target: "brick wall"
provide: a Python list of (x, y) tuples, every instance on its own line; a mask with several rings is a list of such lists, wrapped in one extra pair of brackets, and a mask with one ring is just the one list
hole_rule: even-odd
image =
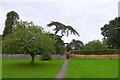
[(76, 58), (89, 59), (118, 59), (119, 58), (120, 60), (120, 55), (80, 55), (74, 54), (70, 54), (70, 58)]

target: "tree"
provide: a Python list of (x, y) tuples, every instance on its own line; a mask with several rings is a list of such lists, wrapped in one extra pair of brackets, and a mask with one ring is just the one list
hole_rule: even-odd
[(57, 35), (50, 33), (52, 34), (49, 34), (52, 38), (56, 40), (56, 44), (54, 44), (55, 48), (55, 50), (56, 54), (61, 54), (62, 55), (63, 54), (65, 50), (65, 46), (64, 41), (60, 38), (62, 37)]
[(94, 40), (86, 44), (85, 45), (85, 50), (97, 50), (106, 49), (107, 48), (106, 45), (98, 40)]
[(55, 37), (56, 42), (55, 47), (57, 55), (58, 54), (62, 54), (60, 55), (64, 54), (65, 50), (65, 46), (64, 42), (61, 38), (61, 36), (56, 35), (56, 39)]
[(55, 36), (60, 30), (63, 37), (64, 35), (65, 33), (68, 37), (69, 33), (70, 30), (71, 34), (72, 34), (80, 36), (76, 30), (70, 26), (67, 26), (59, 22), (52, 21), (52, 22), (46, 25), (49, 27), (53, 26), (57, 27), (53, 29), (55, 32)]
[(101, 29), (102, 32), (100, 33), (105, 37), (102, 39), (107, 40), (107, 44), (108, 48), (116, 49), (120, 49), (120, 17), (117, 18), (117, 17), (113, 20), (109, 21), (109, 24), (105, 24)]
[[(45, 30), (44, 32), (41, 27), (37, 26), (36, 27), (33, 23), (29, 22), (31, 23), (23, 22), (19, 22), (17, 26), (16, 27), (15, 32), (14, 32), (9, 35), (5, 36), (5, 37), (2, 43), (2, 50), (3, 48), (2, 52), (5, 54), (30, 54), (30, 55), (32, 59), (31, 63), (34, 64), (34, 59), (36, 54), (47, 55), (45, 54), (50, 55), (52, 55), (50, 54), (55, 52), (55, 49), (54, 44), (57, 42), (49, 36), (47, 32), (46, 34)], [(26, 27), (22, 28), (23, 25), (19, 25), (22, 24), (26, 25)]]
[(5, 22), (5, 27), (3, 33), (3, 37), (10, 34), (10, 33), (14, 32), (13, 28), (15, 27), (16, 23), (19, 18), (19, 15), (14, 11), (12, 11), (6, 14), (8, 15), (6, 16), (7, 18)]
[[(52, 21), (51, 23), (47, 24), (48, 27), (55, 26), (55, 28), (53, 29), (55, 32), (54, 36), (55, 35), (56, 36), (57, 44), (55, 45), (56, 47), (56, 53), (61, 54), (63, 54), (65, 50), (65, 44), (63, 40), (61, 39), (64, 35), (65, 34), (68, 36), (71, 31), (71, 35), (72, 34), (80, 36), (76, 30), (70, 26), (67, 26), (59, 22)], [(57, 33), (60, 31), (62, 35), (62, 36), (57, 35)]]
[(68, 43), (66, 47), (67, 51), (72, 50), (83, 50), (84, 49), (84, 45), (83, 42), (79, 40), (75, 40), (73, 39), (69, 44)]

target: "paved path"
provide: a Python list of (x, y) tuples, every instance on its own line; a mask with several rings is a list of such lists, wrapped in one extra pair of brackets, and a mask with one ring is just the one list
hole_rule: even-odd
[(65, 76), (66, 71), (67, 71), (68, 59), (65, 59), (64, 63), (56, 76), (56, 80), (62, 80), (60, 79), (58, 78), (64, 78)]

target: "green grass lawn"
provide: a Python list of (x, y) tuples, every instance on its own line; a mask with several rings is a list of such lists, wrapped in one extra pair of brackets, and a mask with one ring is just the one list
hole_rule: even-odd
[(118, 78), (118, 60), (116, 59), (70, 59), (69, 61), (68, 68), (66, 76), (66, 78)]
[(2, 78), (2, 60), (0, 58), (0, 78)]
[(30, 63), (29, 64), (30, 60), (2, 60), (2, 77), (5, 78), (54, 78), (58, 72), (62, 65), (64, 61), (62, 60), (53, 60), (47, 61), (35, 60), (35, 64), (33, 67)]

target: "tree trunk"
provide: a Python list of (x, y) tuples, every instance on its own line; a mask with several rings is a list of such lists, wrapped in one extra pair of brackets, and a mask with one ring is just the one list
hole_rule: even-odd
[(34, 62), (35, 54), (30, 54), (32, 58), (32, 59), (30, 63), (33, 64), (34, 64)]

